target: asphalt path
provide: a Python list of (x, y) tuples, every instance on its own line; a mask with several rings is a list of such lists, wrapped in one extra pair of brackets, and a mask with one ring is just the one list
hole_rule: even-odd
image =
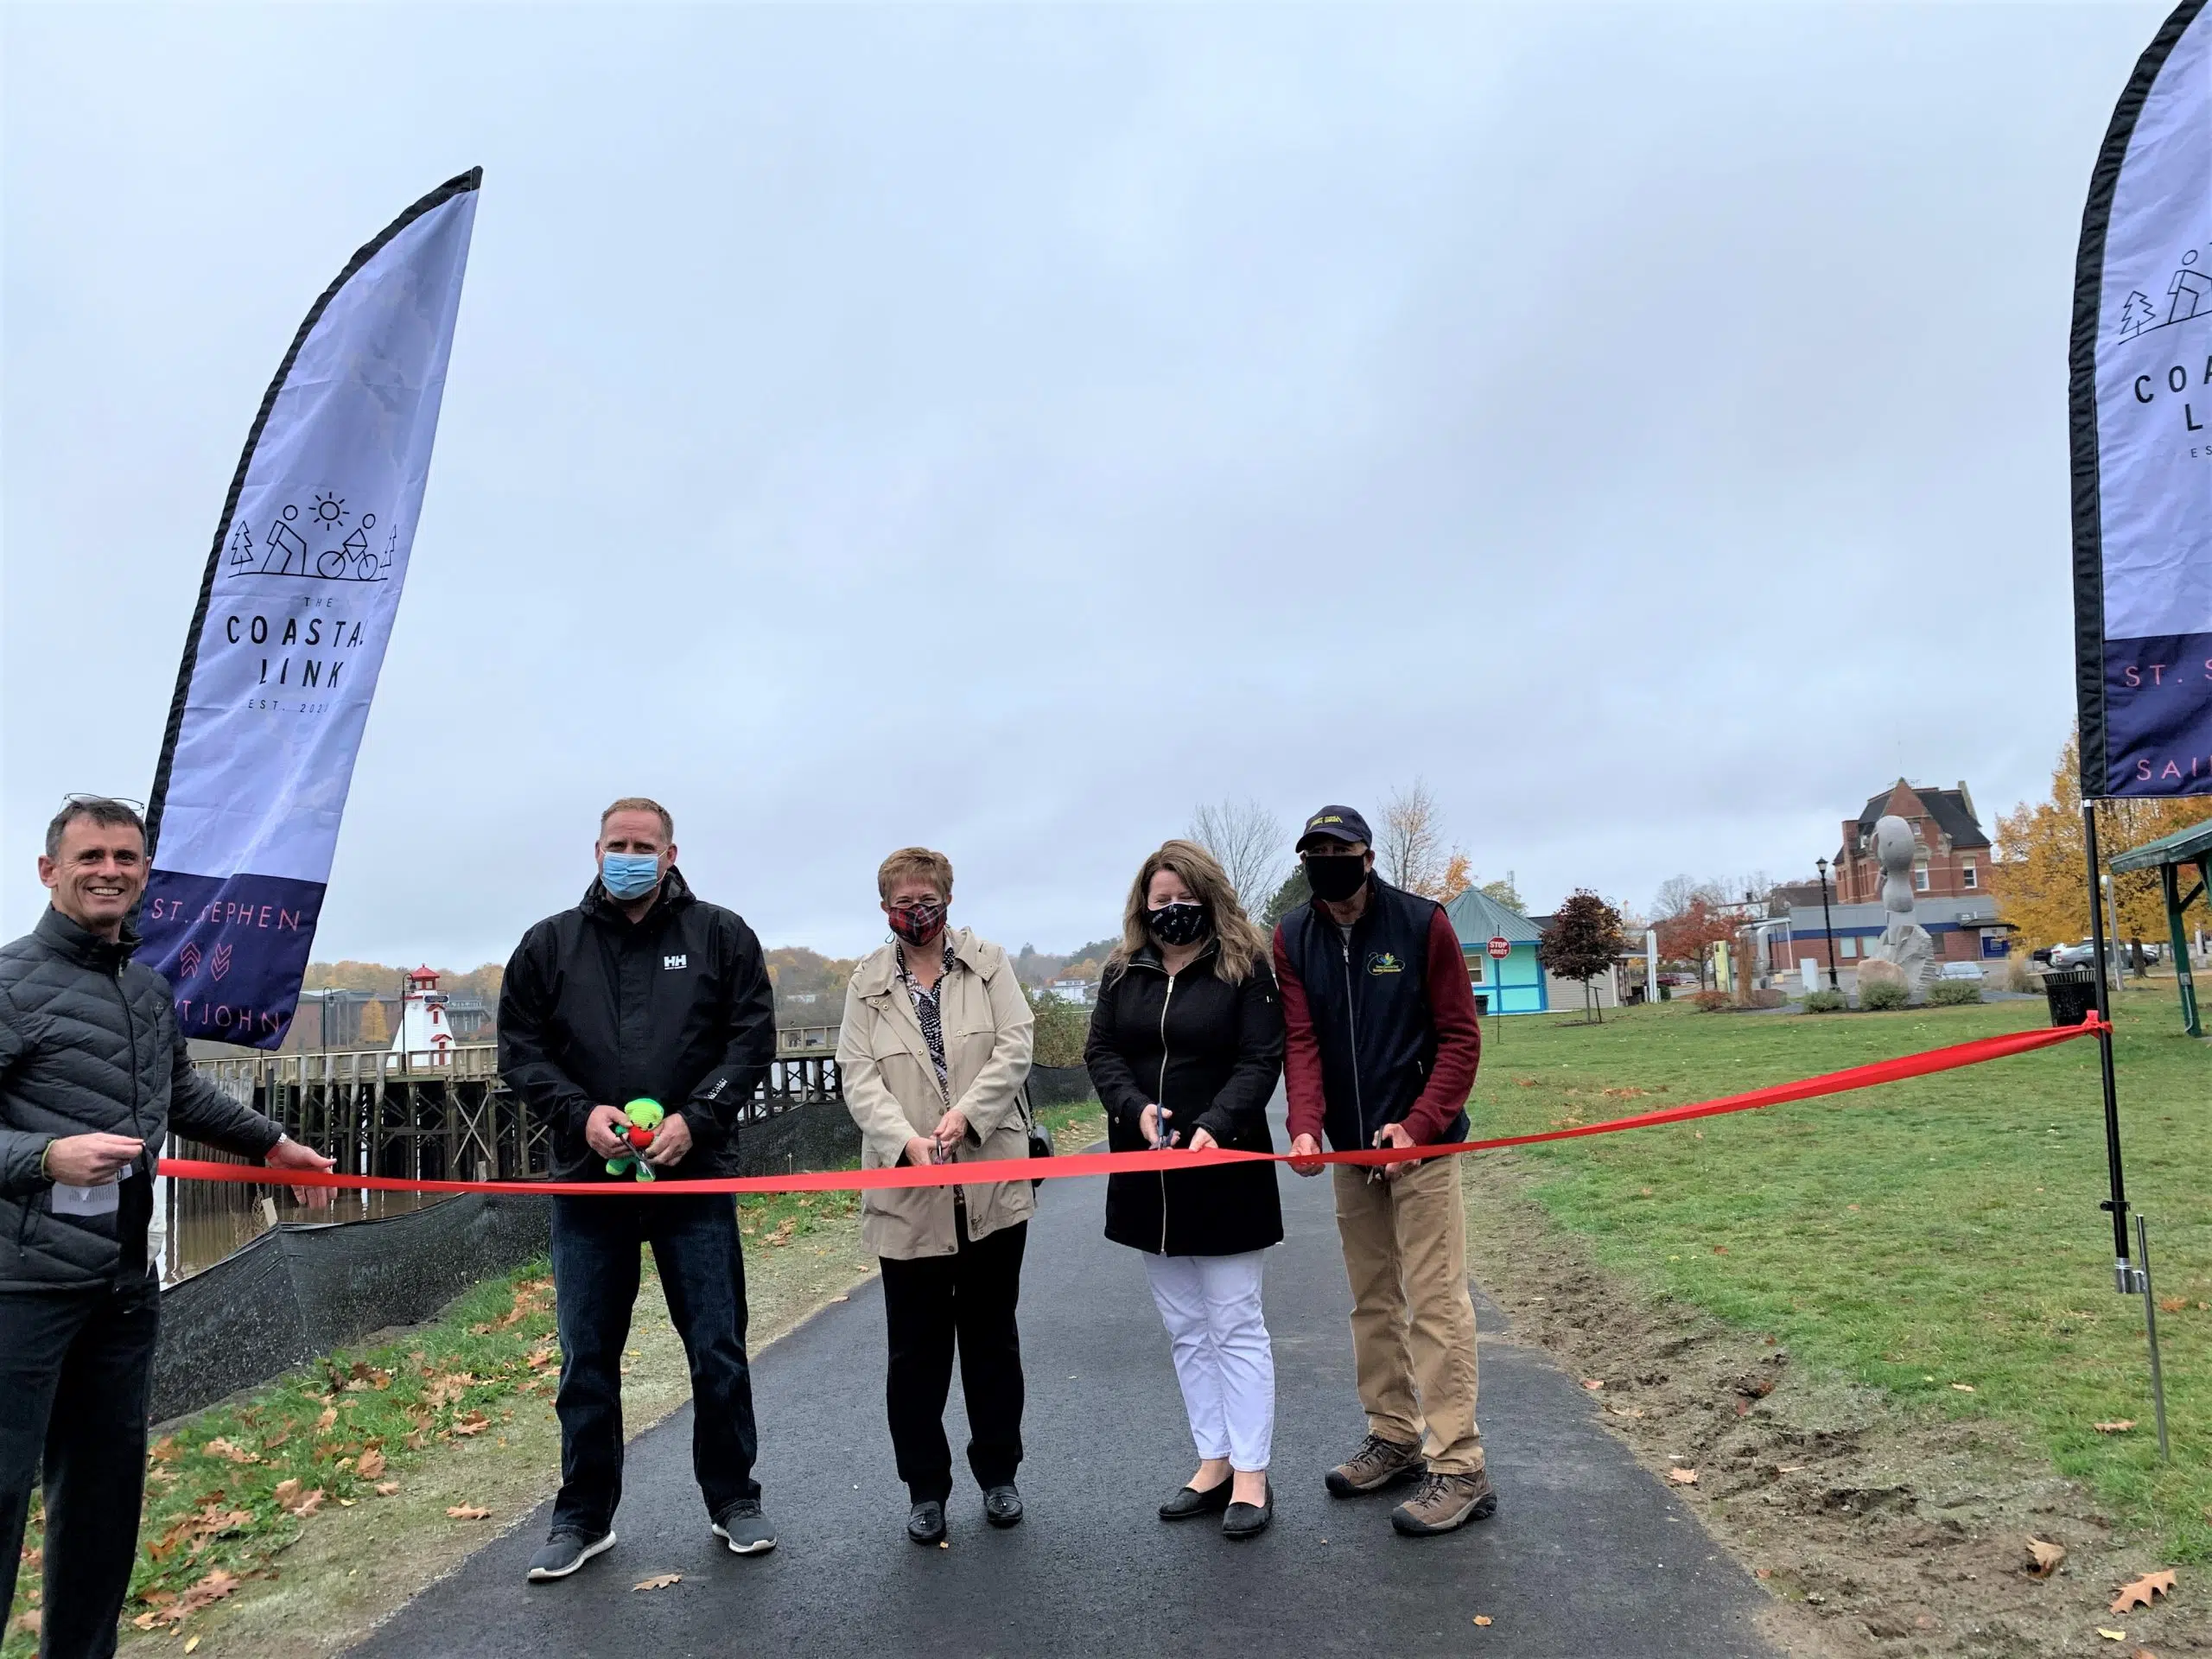
[[(1283, 1175), (1287, 1243), (1269, 1255), (1265, 1300), (1278, 1370), (1274, 1527), (1257, 1541), (1232, 1544), (1207, 1520), (1164, 1524), (1153, 1513), (1195, 1465), (1166, 1344), (1136, 1254), (1103, 1239), (1103, 1180), (1048, 1182), (1028, 1242), (1020, 1310), (1027, 1380), (1025, 1524), (1003, 1533), (988, 1528), (960, 1450), (966, 1438), (957, 1377), (949, 1419), (957, 1472), (946, 1549), (912, 1546), (883, 1415), (884, 1323), (880, 1281), (871, 1280), (760, 1354), (753, 1366), (766, 1507), (781, 1537), (772, 1555), (741, 1560), (713, 1537), (690, 1472), (690, 1408), (631, 1443), (616, 1547), (562, 1583), (529, 1586), (523, 1569), (546, 1531), (550, 1503), (403, 1609), (353, 1652), (365, 1656), (720, 1656), (748, 1650), (824, 1656), (1211, 1653), (1714, 1656), (1772, 1654), (1754, 1623), (1764, 1594), (1599, 1422), (1591, 1397), (1538, 1351), (1501, 1338), (1502, 1315), (1481, 1298), (1481, 1423), (1500, 1505), (1495, 1516), (1438, 1539), (1401, 1539), (1387, 1522), (1399, 1493), (1346, 1501), (1328, 1496), (1321, 1475), (1357, 1445), (1364, 1427), (1354, 1390), (1345, 1285), (1325, 1178)], [(632, 1584), (671, 1571), (681, 1583), (641, 1594)]]

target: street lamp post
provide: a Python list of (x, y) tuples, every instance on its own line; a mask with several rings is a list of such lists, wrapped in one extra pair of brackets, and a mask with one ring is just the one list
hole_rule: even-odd
[(1839, 991), (1839, 985), (1827, 879), (1828, 861), (1823, 857), (1816, 860), (1822, 896), (1824, 932), (1826, 936), (1830, 991)]

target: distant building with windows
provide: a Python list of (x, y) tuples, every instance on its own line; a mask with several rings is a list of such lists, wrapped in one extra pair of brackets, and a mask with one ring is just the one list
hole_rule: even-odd
[(1986, 897), (1992, 859), (1991, 842), (1980, 825), (1965, 782), (1952, 789), (1916, 786), (1902, 779), (1869, 800), (1857, 818), (1842, 823), (1840, 848), (1834, 859), (1834, 901), (1847, 905), (1881, 902), (1882, 869), (1872, 842), (1875, 823), (1885, 816), (1897, 816), (1909, 824), (1919, 846), (1915, 858), (1914, 887), (1920, 899)]
[(1999, 921), (1989, 883), (1993, 852), (1964, 781), (1949, 790), (1914, 785), (1902, 779), (1867, 801), (1858, 817), (1842, 822), (1840, 847), (1833, 862), (1833, 889), (1824, 909), (1817, 884), (1795, 884), (1777, 890), (1777, 899), (1787, 905), (1786, 924), (1770, 927), (1764, 937), (1770, 972), (1796, 974), (1810, 960), (1823, 976), (1828, 969), (1832, 927), (1834, 968), (1847, 983), (1890, 923), (1881, 894), (1882, 869), (1873, 845), (1873, 827), (1885, 815), (1905, 820), (1917, 842), (1913, 869), (1916, 921), (1929, 933), (1940, 963), (1999, 960), (2008, 953), (2011, 925)]
[[(1545, 1013), (1555, 1007), (1580, 1012), (1586, 1002), (1583, 982), (1548, 974), (1538, 958), (1538, 945), (1552, 920), (1551, 917), (1529, 918), (1471, 887), (1445, 906), (1462, 952), (1478, 1011), (1486, 1014)], [(1600, 1009), (1618, 1007), (1621, 1001), (1618, 965), (1593, 977), (1589, 991)], [(1491, 938), (1505, 939), (1509, 951), (1503, 959), (1492, 959), (1487, 948)]]

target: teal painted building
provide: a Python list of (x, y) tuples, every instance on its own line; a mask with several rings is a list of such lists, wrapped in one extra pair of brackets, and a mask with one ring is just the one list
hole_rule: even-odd
[[(1471, 888), (1447, 905), (1446, 912), (1465, 958), (1478, 1010), (1488, 1014), (1538, 1014), (1548, 1011), (1547, 978), (1536, 957), (1541, 930), (1527, 918)], [(1503, 937), (1510, 945), (1510, 954), (1500, 962), (1487, 954), (1490, 939)]]

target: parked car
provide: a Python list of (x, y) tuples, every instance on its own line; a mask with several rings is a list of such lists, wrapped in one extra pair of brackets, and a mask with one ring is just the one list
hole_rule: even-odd
[(2053, 946), (2047, 959), (2053, 969), (2068, 969), (2092, 965), (2094, 953), (2093, 940), (2085, 938), (2074, 944)]

